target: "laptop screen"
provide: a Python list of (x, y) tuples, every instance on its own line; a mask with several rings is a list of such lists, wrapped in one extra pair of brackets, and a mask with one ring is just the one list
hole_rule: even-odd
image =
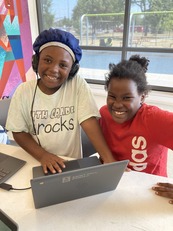
[(17, 223), (10, 218), (5, 212), (0, 209), (0, 230), (3, 231), (18, 231), (18, 227)]

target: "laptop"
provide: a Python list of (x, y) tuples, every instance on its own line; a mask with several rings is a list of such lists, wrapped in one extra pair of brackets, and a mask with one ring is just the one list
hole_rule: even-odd
[[(102, 193), (109, 191), (115, 190), (123, 174), (128, 163), (128, 160), (119, 161), (107, 164), (101, 164), (100, 160), (95, 156), (91, 157), (88, 157), (81, 159), (66, 162), (66, 167), (65, 171), (61, 173), (44, 175), (43, 171), (41, 166), (33, 168), (33, 179), (31, 179), (31, 185), (33, 197), (35, 208), (40, 208), (60, 203), (85, 197)], [(74, 166), (78, 166), (78, 168), (74, 168)], [(71, 167), (73, 166), (71, 171)]]
[(26, 161), (22, 160), (6, 154), (0, 152), (0, 184), (3, 183), (12, 176), (22, 167), (25, 165)]
[(20, 230), (18, 228), (18, 224), (11, 218), (2, 210), (0, 208), (0, 230), (3, 231), (16, 231)]

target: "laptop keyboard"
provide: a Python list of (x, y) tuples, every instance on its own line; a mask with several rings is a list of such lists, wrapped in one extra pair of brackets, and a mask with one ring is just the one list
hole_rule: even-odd
[(16, 173), (26, 162), (26, 161), (20, 159), (9, 155), (4, 153), (1, 153), (0, 151), (0, 184), (3, 183)]
[[(0, 163), (6, 159), (7, 159), (7, 155), (0, 153)], [(0, 167), (0, 169), (1, 169), (1, 168)]]
[(10, 171), (6, 170), (7, 169), (0, 168), (0, 181), (3, 181), (3, 178), (5, 180), (8, 175), (9, 173), (10, 175)]

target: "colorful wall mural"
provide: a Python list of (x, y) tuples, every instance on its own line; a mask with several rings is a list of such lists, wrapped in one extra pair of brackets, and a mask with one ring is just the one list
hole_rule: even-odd
[(27, 0), (0, 0), (0, 99), (7, 98), (11, 98), (15, 90), (20, 83), (31, 79), (35, 77), (31, 64), (31, 60), (33, 52), (32, 49), (32, 43), (30, 25), (28, 8), (28, 4)]

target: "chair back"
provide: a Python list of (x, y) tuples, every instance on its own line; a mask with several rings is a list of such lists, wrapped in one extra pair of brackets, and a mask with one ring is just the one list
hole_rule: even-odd
[(7, 98), (0, 100), (0, 125), (4, 127), (5, 127), (6, 122), (8, 113), (9, 105), (10, 107), (11, 98)]
[(94, 147), (90, 141), (88, 137), (82, 128), (81, 129), (81, 133), (82, 145), (83, 157), (87, 157), (97, 152)]

